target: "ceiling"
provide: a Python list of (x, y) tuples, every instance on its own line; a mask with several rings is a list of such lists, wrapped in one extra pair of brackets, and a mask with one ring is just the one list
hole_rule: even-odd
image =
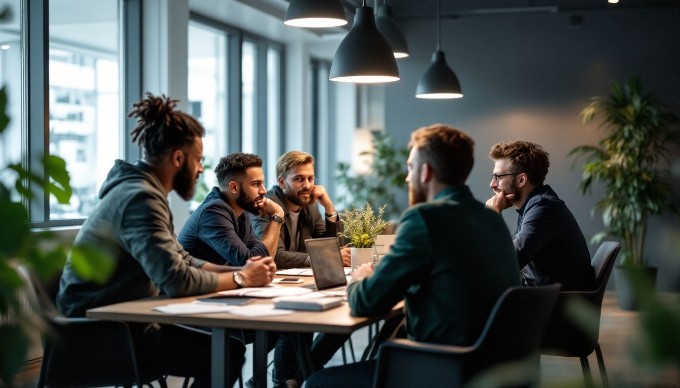
[[(479, 15), (526, 12), (569, 12), (610, 10), (636, 8), (651, 8), (680, 6), (680, 0), (620, 0), (618, 4), (610, 4), (605, 0), (439, 0), (442, 15), (451, 16)], [(395, 18), (406, 18), (431, 17), (436, 14), (437, 0), (387, 0), (387, 4), (392, 6)], [(341, 0), (349, 8), (355, 8), (362, 5), (363, 0)], [(368, 5), (373, 6), (375, 1), (381, 4), (386, 0), (366, 0)]]

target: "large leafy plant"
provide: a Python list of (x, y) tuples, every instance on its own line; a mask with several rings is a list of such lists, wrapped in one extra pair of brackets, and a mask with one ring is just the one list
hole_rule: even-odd
[(569, 154), (585, 161), (580, 187), (583, 193), (589, 192), (594, 183), (603, 183), (605, 188), (604, 196), (596, 204), (593, 210), (601, 212), (606, 231), (597, 234), (593, 239), (597, 241), (608, 235), (622, 239), (622, 257), (637, 267), (644, 266), (644, 246), (649, 217), (658, 214), (669, 208), (678, 214), (679, 206), (671, 200), (670, 173), (668, 166), (669, 145), (680, 144), (680, 134), (676, 126), (677, 117), (668, 112), (652, 95), (643, 92), (643, 84), (639, 78), (632, 78), (625, 85), (613, 84), (608, 97), (595, 97), (581, 112), (583, 123), (589, 123), (598, 117), (601, 121), (600, 126), (607, 131), (607, 136), (600, 141), (597, 146), (585, 145), (574, 148)]
[(336, 180), (339, 185), (345, 186), (350, 195), (341, 199), (340, 204), (347, 208), (353, 204), (378, 203), (386, 204), (385, 212), (388, 216), (397, 217), (401, 211), (396, 201), (395, 192), (402, 190), (406, 187), (405, 178), (406, 178), (405, 163), (408, 156), (408, 149), (396, 147), (392, 138), (380, 132), (372, 132), (373, 151), (362, 152), (362, 156), (369, 154), (373, 157), (369, 173), (357, 175), (351, 172), (351, 164), (341, 162), (337, 164), (337, 173)]
[[(23, 283), (16, 270), (17, 264), (24, 264), (31, 268), (40, 278), (47, 279), (64, 266), (69, 245), (60, 240), (55, 233), (48, 231), (32, 231), (29, 224), (29, 205), (36, 192), (43, 192), (53, 196), (62, 204), (69, 203), (72, 193), (69, 174), (64, 160), (54, 155), (49, 155), (41, 159), (45, 174), (39, 175), (19, 163), (0, 166), (0, 341), (0, 386), (12, 386), (14, 376), (20, 369), (26, 360), (29, 347), (44, 328), (41, 316), (30, 309), (23, 308), (19, 296)], [(105, 281), (113, 269), (114, 263), (101, 247), (80, 246), (71, 248), (73, 266), (82, 277), (101, 283)], [(11, 118), (6, 114), (7, 96), (4, 86), (0, 91), (0, 141), (4, 141), (4, 135)]]

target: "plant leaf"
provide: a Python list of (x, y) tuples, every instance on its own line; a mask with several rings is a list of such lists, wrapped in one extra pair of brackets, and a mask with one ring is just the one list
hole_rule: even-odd
[(91, 280), (99, 284), (105, 284), (115, 267), (114, 261), (110, 255), (101, 249), (97, 247), (86, 245), (80, 245), (71, 247), (71, 263), (78, 274), (85, 279)]

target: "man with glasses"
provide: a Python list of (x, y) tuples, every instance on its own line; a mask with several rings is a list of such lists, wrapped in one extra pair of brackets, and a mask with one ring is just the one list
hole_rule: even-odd
[(562, 290), (592, 290), (595, 286), (595, 275), (590, 263), (590, 256), (586, 242), (576, 220), (565, 204), (550, 186), (543, 183), (549, 168), (549, 156), (540, 145), (524, 141), (517, 141), (508, 143), (501, 142), (491, 148), (489, 156), (494, 163), (494, 167), (490, 185), (495, 194), (487, 200), (486, 205), (500, 214), (505, 209), (514, 206), (518, 213), (517, 227), (513, 239), (525, 285), (562, 284)]

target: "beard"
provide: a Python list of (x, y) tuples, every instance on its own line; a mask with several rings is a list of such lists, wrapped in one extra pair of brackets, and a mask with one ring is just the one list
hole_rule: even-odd
[(257, 197), (251, 198), (247, 197), (242, 187), (236, 199), (236, 204), (244, 210), (255, 215), (260, 215), (261, 213), (260, 209), (255, 204), (259, 202), (265, 197), (261, 195), (255, 196)]
[(409, 198), (409, 205), (412, 206), (426, 201), (426, 196), (424, 192), (421, 187), (417, 187), (413, 184), (409, 184), (409, 190), (408, 194)]
[[(286, 199), (292, 203), (298, 206), (304, 207), (309, 205), (311, 201), (311, 190), (303, 190), (296, 192), (286, 186), (284, 190), (284, 194)], [(306, 197), (302, 196), (306, 194)]]
[[(517, 183), (515, 180), (512, 180), (507, 187), (503, 189), (503, 191), (506, 195), (513, 194), (515, 195), (514, 200), (512, 201), (512, 205), (521, 201), (521, 193)], [(501, 191), (499, 187), (498, 191), (494, 189), (494, 193), (495, 192)]]
[(186, 160), (178, 173), (174, 176), (173, 181), (173, 188), (179, 196), (185, 200), (185, 201), (189, 201), (194, 196), (195, 188), (196, 181), (198, 180), (200, 173), (193, 176), (189, 168)]

